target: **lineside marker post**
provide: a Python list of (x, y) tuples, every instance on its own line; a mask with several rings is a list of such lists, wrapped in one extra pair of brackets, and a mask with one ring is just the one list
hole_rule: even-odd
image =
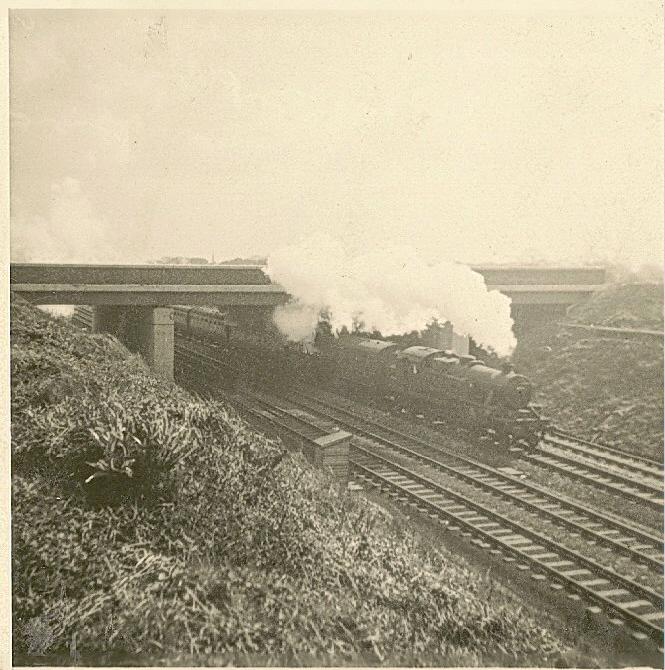
[(337, 431), (313, 440), (312, 457), (312, 462), (316, 465), (331, 470), (335, 479), (345, 482), (349, 480), (349, 453), (351, 434), (345, 431)]

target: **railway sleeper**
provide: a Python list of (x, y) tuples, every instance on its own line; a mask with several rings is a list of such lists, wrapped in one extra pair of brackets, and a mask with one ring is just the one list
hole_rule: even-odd
[[(540, 552), (542, 554), (545, 548), (542, 544), (533, 544), (529, 547), (526, 547), (522, 550), (523, 552), (532, 551)], [(533, 559), (536, 555), (529, 555), (529, 558)], [(553, 554), (551, 555), (555, 555), (557, 554)]]
[[(628, 602), (617, 603), (623, 608), (629, 610), (636, 610), (641, 609), (645, 607), (652, 608), (654, 607), (652, 603), (648, 601), (641, 599), (636, 600)], [(661, 616), (662, 616), (662, 612), (658, 612)]]
[(576, 565), (572, 561), (568, 560), (560, 560), (550, 563), (545, 563), (545, 567), (552, 569), (557, 569), (563, 567)]
[(587, 588), (594, 586), (598, 586), (605, 585), (611, 583), (607, 579), (601, 578), (594, 578), (589, 580), (578, 582), (578, 585)]
[(597, 530), (597, 534), (605, 536), (614, 535), (618, 535), (620, 532), (616, 529), (606, 529), (598, 531)]
[(445, 506), (440, 508), (443, 512), (448, 513), (453, 513), (457, 516), (459, 512), (464, 511), (462, 510), (467, 510), (466, 506), (455, 504)]
[(485, 532), (493, 537), (497, 538), (502, 540), (506, 535), (512, 535), (514, 531), (501, 526), (497, 528)]
[(422, 497), (429, 502), (437, 504), (441, 504), (446, 502), (446, 498), (441, 494), (433, 492), (428, 493), (422, 493)]
[[(533, 546), (533, 542), (529, 538), (519, 537), (514, 539), (510, 539), (502, 538), (502, 541), (507, 542), (511, 546), (517, 546), (529, 544), (531, 546)], [(520, 547), (520, 550), (524, 551), (524, 547)]]
[(538, 505), (542, 505), (545, 501), (536, 494), (526, 492), (523, 488), (518, 496), (521, 500), (531, 504)]
[[(471, 519), (469, 518), (473, 517), (477, 517), (478, 513), (474, 510), (467, 510), (469, 511), (464, 511), (457, 514), (456, 516), (466, 521)], [(486, 519), (487, 517), (483, 515), (482, 514), (479, 518), (480, 519)]]
[(544, 581), (548, 579), (547, 575), (544, 574), (539, 572), (535, 572), (531, 571), (530, 577), (536, 581)]
[(515, 543), (521, 540), (528, 540), (529, 544), (533, 544), (533, 542), (527, 538), (521, 535), (517, 534), (513, 534), (505, 536), (500, 538), (502, 542), (509, 544)]
[[(581, 568), (576, 569), (561, 571), (561, 574), (568, 578), (584, 576), (591, 576), (592, 573), (587, 569)], [(579, 585), (582, 585), (578, 582), (575, 582)]]
[(607, 590), (594, 593), (600, 597), (607, 599), (616, 597), (622, 595), (629, 595), (629, 593), (626, 589), (622, 588), (616, 588)]
[[(474, 524), (479, 521), (486, 521), (487, 517), (486, 516), (474, 514), (474, 516), (468, 517), (467, 516), (463, 517), (462, 516), (463, 520), (469, 523), (474, 523)], [(479, 528), (479, 526), (475, 525), (475, 528)]]

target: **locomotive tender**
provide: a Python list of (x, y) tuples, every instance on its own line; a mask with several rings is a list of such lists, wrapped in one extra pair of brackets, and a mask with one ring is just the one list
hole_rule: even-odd
[(236, 326), (215, 309), (175, 307), (175, 327), (184, 334), (221, 340), (245, 382), (284, 388), (306, 382), (326, 385), (349, 396), (360, 395), (385, 400), (429, 418), (464, 427), (506, 445), (518, 443), (535, 447), (549, 422), (539, 415), (537, 406), (531, 403), (533, 388), (530, 380), (514, 371), (509, 363), (498, 369), (490, 367), (474, 357), (425, 346), (402, 346), (391, 341), (352, 336), (317, 336), (314, 344), (277, 343), (275, 338), (252, 333), (232, 334)]

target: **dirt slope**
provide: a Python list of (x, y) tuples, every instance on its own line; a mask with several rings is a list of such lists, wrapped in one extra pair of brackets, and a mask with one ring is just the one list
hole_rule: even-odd
[[(605, 339), (567, 331), (555, 325), (549, 325), (525, 335), (519, 342), (513, 358), (519, 369), (533, 379), (538, 389), (537, 400), (559, 426), (581, 436), (654, 458), (662, 459), (663, 431), (663, 343), (657, 340)], [(618, 327), (663, 329), (662, 299), (663, 285), (645, 284), (629, 284), (609, 287), (569, 311), (569, 320), (581, 323)]]

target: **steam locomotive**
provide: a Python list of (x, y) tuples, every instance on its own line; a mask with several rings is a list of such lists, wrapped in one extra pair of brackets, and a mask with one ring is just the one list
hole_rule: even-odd
[(391, 341), (349, 335), (336, 337), (319, 333), (313, 343), (287, 343), (256, 331), (239, 334), (235, 325), (222, 314), (211, 309), (175, 307), (175, 328), (184, 335), (217, 339), (225, 348), (228, 359), (234, 362), (237, 375), (245, 383), (284, 388), (310, 383), (326, 386), (347, 396), (381, 399), (425, 417), (462, 427), (501, 444), (536, 445), (548, 424), (532, 401), (533, 384), (507, 364), (500, 369), (489, 367), (473, 356), (456, 354), (451, 351), (424, 346), (403, 346)]

